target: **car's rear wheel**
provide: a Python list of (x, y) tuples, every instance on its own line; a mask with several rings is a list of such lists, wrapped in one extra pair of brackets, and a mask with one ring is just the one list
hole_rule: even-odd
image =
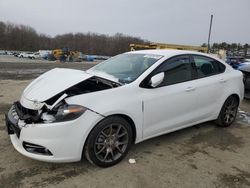
[(89, 135), (85, 145), (84, 151), (86, 157), (91, 163), (101, 167), (109, 167), (115, 165), (123, 159), (127, 153), (131, 145), (132, 141), (132, 131), (131, 127), (127, 121), (123, 118), (118, 116), (114, 116), (112, 117), (108, 117), (96, 125)]
[(227, 127), (229, 126), (235, 121), (238, 109), (239, 103), (239, 101), (237, 97), (235, 96), (229, 96), (223, 105), (219, 115), (216, 121), (215, 121), (218, 126), (223, 127)]

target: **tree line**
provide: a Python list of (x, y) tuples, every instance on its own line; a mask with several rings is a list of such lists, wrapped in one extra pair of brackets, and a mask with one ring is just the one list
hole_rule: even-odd
[[(224, 42), (220, 43), (213, 43), (210, 48), (211, 52), (215, 52), (221, 49), (223, 49), (229, 52), (243, 52), (245, 55), (249, 53), (250, 47), (250, 45), (246, 43), (245, 44), (235, 43), (231, 43), (231, 44)], [(203, 47), (207, 47), (207, 44), (205, 43), (202, 44)]]
[[(130, 50), (129, 44), (133, 43), (144, 44), (149, 44), (149, 41), (144, 40), (138, 37), (133, 37), (118, 33), (112, 36), (108, 35), (93, 33), (90, 32), (86, 33), (69, 33), (53, 37), (43, 34), (37, 33), (36, 30), (29, 26), (2, 22), (0, 20), (0, 50), (10, 50), (27, 51), (48, 50), (66, 47), (74, 51), (80, 51), (86, 54), (106, 55), (111, 56), (125, 52)], [(215, 52), (220, 49), (224, 49), (230, 51), (244, 51), (246, 54), (250, 47), (249, 43), (244, 45), (235, 43), (229, 44), (225, 42), (221, 43), (213, 43), (211, 46), (211, 52)], [(205, 43), (200, 46), (207, 46)]]
[(129, 44), (134, 43), (145, 44), (149, 42), (137, 37), (133, 37), (118, 33), (112, 36), (108, 35), (93, 33), (69, 33), (52, 37), (44, 34), (40, 34), (36, 32), (36, 30), (29, 26), (23, 25), (16, 25), (18, 24), (0, 22), (0, 49), (5, 50), (35, 51), (40, 50), (46, 50), (66, 47), (73, 51), (80, 51), (86, 54), (106, 55), (111, 56), (125, 52), (130, 50)]

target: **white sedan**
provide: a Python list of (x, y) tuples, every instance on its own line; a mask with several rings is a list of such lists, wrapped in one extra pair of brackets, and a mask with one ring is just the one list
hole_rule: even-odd
[(34, 55), (33, 54), (32, 52), (31, 52), (24, 52), (20, 53), (17, 57), (22, 58), (29, 58)]
[(138, 143), (147, 139), (171, 132), (204, 122), (214, 120), (220, 126), (225, 127), (229, 126), (234, 122), (239, 104), (244, 95), (244, 90), (242, 74), (217, 58), (201, 53), (188, 51), (170, 50), (145, 50), (125, 53), (114, 57), (103, 62), (86, 71), (57, 68), (49, 71), (31, 82), (24, 91), (19, 101), (15, 102), (6, 116), (6, 123), (8, 132), (13, 145), (17, 151), (30, 158), (50, 162), (68, 162), (79, 161), (85, 155), (90, 162), (101, 167), (111, 166), (121, 161), (133, 143)]

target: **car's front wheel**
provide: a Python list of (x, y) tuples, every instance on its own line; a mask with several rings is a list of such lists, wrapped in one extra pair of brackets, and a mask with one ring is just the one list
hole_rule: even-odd
[(85, 145), (84, 151), (86, 157), (91, 163), (101, 167), (109, 167), (115, 165), (123, 159), (127, 153), (131, 145), (132, 141), (132, 130), (130, 125), (124, 118), (117, 116), (112, 116), (106, 118), (97, 124), (93, 129), (89, 135)]
[(216, 121), (215, 121), (218, 126), (223, 127), (227, 127), (229, 126), (235, 121), (239, 104), (239, 102), (238, 98), (232, 95), (231, 97), (230, 95), (224, 103), (221, 110), (219, 115)]

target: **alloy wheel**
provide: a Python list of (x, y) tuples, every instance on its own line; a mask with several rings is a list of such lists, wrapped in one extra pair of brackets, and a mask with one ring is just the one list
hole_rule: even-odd
[(225, 105), (225, 108), (223, 116), (225, 123), (230, 124), (233, 122), (236, 117), (237, 112), (238, 104), (235, 98), (232, 98), (234, 97), (230, 98)]
[(106, 127), (102, 129), (102, 130), (98, 135), (95, 141), (94, 150), (96, 156), (100, 161), (105, 162), (111, 162), (116, 160), (120, 158), (126, 150), (128, 143), (129, 138), (127, 129), (122, 125), (120, 124), (111, 124)]

